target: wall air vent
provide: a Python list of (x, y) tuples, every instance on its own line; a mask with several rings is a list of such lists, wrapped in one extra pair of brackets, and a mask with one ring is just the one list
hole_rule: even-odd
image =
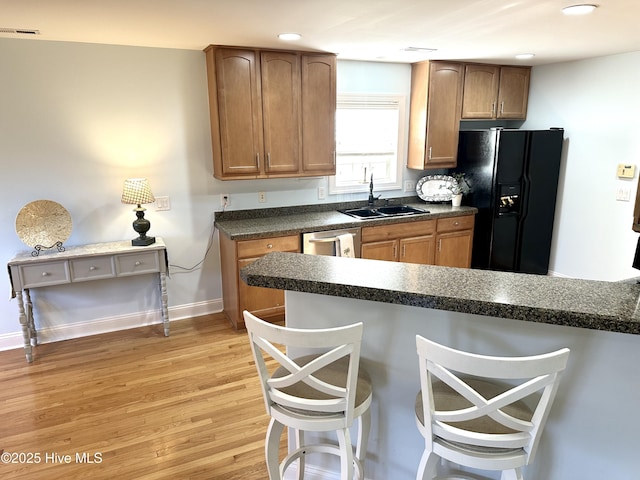
[(0, 28), (0, 34), (8, 34), (29, 35), (40, 35), (40, 31), (36, 29), (26, 29), (6, 28)]

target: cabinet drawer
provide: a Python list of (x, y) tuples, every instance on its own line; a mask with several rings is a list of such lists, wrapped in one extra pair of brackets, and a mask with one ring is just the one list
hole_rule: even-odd
[(299, 251), (300, 237), (296, 235), (291, 236), (273, 237), (254, 240), (237, 241), (237, 252), (238, 258), (245, 258), (261, 256), (274, 251)]
[(393, 239), (404, 238), (433, 234), (436, 229), (436, 220), (427, 220), (425, 221), (408, 222), (395, 224), (366, 227), (362, 227), (362, 243)]
[(70, 260), (71, 276), (73, 282), (104, 278), (110, 278), (115, 276), (115, 270), (111, 256), (107, 257), (102, 257), (80, 258)]
[(438, 233), (472, 229), (474, 225), (474, 221), (475, 219), (474, 215), (469, 215), (465, 216), (462, 216), (446, 218), (442, 218), (438, 219), (437, 228)]
[(159, 258), (157, 252), (151, 252), (116, 255), (115, 260), (116, 274), (119, 276), (133, 275), (145, 273), (152, 273), (160, 271)]
[(26, 265), (20, 267), (21, 275), (23, 284), (23, 288), (27, 288), (51, 285), (69, 283), (70, 281), (69, 267), (67, 261), (44, 263), (36, 265)]

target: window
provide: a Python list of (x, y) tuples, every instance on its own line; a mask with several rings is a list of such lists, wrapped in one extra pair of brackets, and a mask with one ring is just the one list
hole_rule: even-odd
[(403, 158), (402, 143), (405, 118), (405, 97), (398, 95), (366, 95), (344, 94), (338, 96), (336, 116), (336, 175), (330, 178), (329, 193), (343, 193), (367, 191), (370, 179), (372, 174), (376, 191), (401, 189)]

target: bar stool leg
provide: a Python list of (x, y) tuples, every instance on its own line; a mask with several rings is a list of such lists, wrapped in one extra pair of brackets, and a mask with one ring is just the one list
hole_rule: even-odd
[(368, 440), (370, 432), (371, 420), (371, 413), (368, 408), (360, 417), (358, 423), (358, 433), (356, 451), (356, 458), (360, 461), (362, 468), (362, 476), (364, 480), (364, 463), (366, 455)]
[(265, 453), (268, 473), (270, 480), (281, 480), (279, 465), (279, 452), (280, 440), (284, 425), (277, 421), (272, 416), (268, 427), (265, 445)]
[(416, 480), (431, 480), (435, 477), (438, 464), (441, 458), (432, 452), (427, 448), (423, 453), (420, 462), (417, 473)]
[(520, 468), (515, 469), (502, 471), (501, 480), (523, 480), (522, 469)]
[[(305, 455), (301, 455), (298, 459), (298, 463), (297, 480), (304, 480), (305, 464)], [(295, 429), (295, 440), (297, 449), (304, 445), (304, 431), (299, 429)]]
[(348, 427), (347, 428), (337, 430), (337, 434), (340, 452), (341, 470), (341, 480), (353, 480), (353, 473), (354, 469), (353, 458), (353, 451)]

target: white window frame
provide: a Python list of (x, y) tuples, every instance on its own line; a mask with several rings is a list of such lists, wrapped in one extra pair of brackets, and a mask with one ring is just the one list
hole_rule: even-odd
[[(405, 95), (397, 94), (370, 94), (342, 93), (337, 95), (337, 104), (339, 109), (340, 104), (351, 103), (366, 105), (385, 103), (397, 105), (398, 109), (398, 131), (396, 167), (396, 178), (394, 182), (383, 182), (374, 180), (374, 185), (375, 191), (401, 190), (403, 179), (403, 169), (405, 162), (405, 145), (404, 145), (406, 122), (406, 105), (407, 99)], [(329, 194), (335, 194), (365, 192), (369, 191), (369, 178), (365, 179), (363, 174), (363, 179), (356, 183), (338, 185), (336, 181), (336, 176), (329, 176)], [(338, 162), (339, 156), (336, 150), (336, 163)], [(367, 173), (367, 177), (371, 176)]]

